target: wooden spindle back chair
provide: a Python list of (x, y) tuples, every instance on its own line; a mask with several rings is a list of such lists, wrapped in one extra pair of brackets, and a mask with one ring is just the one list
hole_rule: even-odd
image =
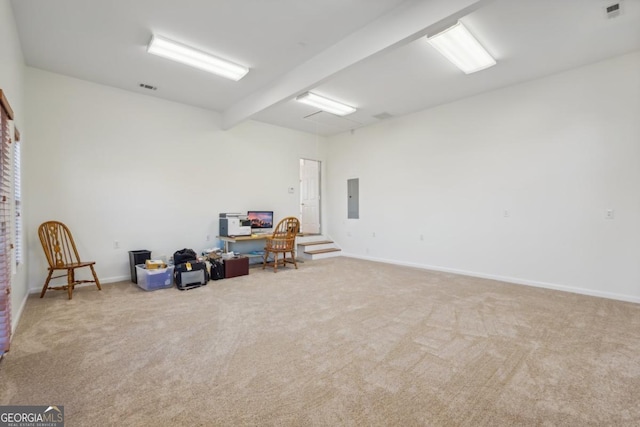
[[(266, 239), (265, 252), (263, 262), (263, 270), (267, 264), (268, 258), (272, 253), (274, 258), (273, 262), (274, 268), (274, 272), (277, 272), (277, 268), (280, 263), (284, 266), (288, 263), (293, 263), (296, 269), (298, 268), (295, 256), (295, 240), (300, 228), (300, 224), (298, 219), (294, 217), (286, 217), (279, 222), (275, 228), (272, 236)], [(283, 258), (279, 261), (278, 254), (283, 254)], [(290, 254), (291, 258), (287, 260), (287, 254)]]
[[(40, 225), (38, 231), (40, 240), (49, 265), (48, 270), (49, 272), (39, 298), (43, 297), (48, 289), (61, 290), (67, 290), (69, 299), (72, 299), (73, 290), (75, 285), (83, 283), (95, 283), (99, 291), (102, 290), (94, 268), (95, 261), (81, 261), (74, 241), (71, 232), (65, 224), (57, 221), (49, 221)], [(75, 269), (89, 267), (93, 276), (94, 280), (77, 280), (75, 277)], [(63, 286), (49, 287), (50, 280), (54, 278), (64, 277), (66, 275), (67, 279), (67, 284)], [(66, 274), (52, 277), (53, 273), (59, 270), (66, 270)]]

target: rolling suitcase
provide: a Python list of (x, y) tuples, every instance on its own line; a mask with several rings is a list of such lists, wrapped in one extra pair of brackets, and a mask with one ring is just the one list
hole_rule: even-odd
[(209, 280), (209, 273), (204, 262), (195, 262), (187, 262), (175, 266), (174, 275), (174, 279), (176, 286), (179, 290), (187, 290), (206, 285)]

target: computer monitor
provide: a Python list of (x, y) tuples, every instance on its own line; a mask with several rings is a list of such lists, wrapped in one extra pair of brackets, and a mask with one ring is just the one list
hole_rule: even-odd
[(247, 217), (251, 224), (251, 229), (269, 229), (273, 228), (273, 211), (247, 211)]

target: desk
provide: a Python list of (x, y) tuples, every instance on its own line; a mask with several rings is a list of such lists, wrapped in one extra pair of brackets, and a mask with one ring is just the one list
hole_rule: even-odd
[(272, 234), (255, 234), (248, 236), (215, 236), (224, 243), (224, 252), (227, 253), (229, 252), (229, 243), (250, 242), (255, 242), (260, 241), (272, 236)]

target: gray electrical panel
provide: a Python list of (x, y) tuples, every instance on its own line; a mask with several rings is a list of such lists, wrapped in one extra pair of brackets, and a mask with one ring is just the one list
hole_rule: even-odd
[(348, 195), (348, 201), (347, 199), (348, 207), (348, 219), (359, 219), (359, 181), (358, 177), (353, 179), (347, 179)]

